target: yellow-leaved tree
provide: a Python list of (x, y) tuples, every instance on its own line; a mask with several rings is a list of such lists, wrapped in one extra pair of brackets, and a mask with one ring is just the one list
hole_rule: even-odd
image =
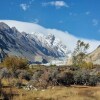
[(23, 58), (15, 56), (8, 56), (3, 60), (2, 64), (3, 62), (3, 65), (9, 69), (13, 70), (14, 71), (17, 69), (25, 69), (28, 63), (28, 60), (25, 58)]
[(72, 54), (72, 58), (73, 66), (83, 67), (81, 68), (85, 67), (83, 68), (92, 68), (93, 66), (92, 62), (87, 62), (84, 60), (86, 56), (87, 51), (89, 48), (89, 44), (87, 43), (82, 42), (84, 41), (78, 40), (77, 43), (76, 48), (75, 48), (73, 53)]

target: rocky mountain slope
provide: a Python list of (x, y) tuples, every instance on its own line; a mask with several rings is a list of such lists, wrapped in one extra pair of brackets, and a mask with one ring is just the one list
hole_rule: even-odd
[(0, 64), (7, 55), (0, 47)]
[(93, 62), (95, 64), (99, 64), (100, 66), (100, 44), (97, 48), (97, 49), (94, 50), (94, 51), (87, 55), (86, 60), (86, 61), (91, 62)]
[(0, 22), (0, 48), (4, 49), (5, 52), (11, 55), (14, 55), (28, 58), (30, 61), (34, 61), (35, 60), (35, 56), (40, 56), (47, 60), (54, 58), (65, 57), (67, 55), (68, 51), (65, 45), (63, 45), (63, 43), (53, 35), (51, 34), (50, 34), (46, 36), (40, 33), (33, 32), (33, 34), (28, 34), (24, 32), (20, 32), (14, 27), (11, 28), (6, 24), (2, 22)]

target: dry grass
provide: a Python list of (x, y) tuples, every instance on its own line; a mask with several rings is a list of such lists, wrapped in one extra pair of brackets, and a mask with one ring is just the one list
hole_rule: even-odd
[(16, 90), (19, 95), (14, 97), (13, 99), (16, 100), (100, 100), (100, 87), (91, 87), (85, 86), (87, 87), (83, 86), (73, 86), (71, 87), (58, 87), (50, 88), (45, 90), (41, 90), (35, 91), (36, 90), (28, 91), (24, 90), (20, 89), (21, 90), (14, 88), (13, 91), (14, 93)]
[[(28, 91), (23, 89), (19, 89), (15, 87), (12, 87), (12, 89), (9, 87), (3, 87), (3, 89), (2, 90), (8, 94), (12, 91), (12, 93), (14, 96), (13, 95), (13, 100), (100, 100), (100, 86), (93, 87), (85, 86), (76, 86), (66, 87), (62, 86), (62, 87), (60, 86), (56, 86), (58, 87), (49, 87), (48, 89), (42, 90), (37, 90), (39, 91), (34, 90)], [(4, 86), (8, 86), (9, 84), (8, 80), (7, 79), (3, 79), (2, 82)], [(10, 79), (10, 83), (12, 83), (18, 80), (14, 79)], [(27, 81), (23, 80), (23, 83), (27, 83)]]

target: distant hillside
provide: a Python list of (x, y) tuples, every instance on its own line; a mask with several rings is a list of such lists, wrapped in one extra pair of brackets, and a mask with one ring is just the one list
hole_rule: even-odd
[[(94, 51), (88, 54), (87, 55), (85, 59), (86, 62), (92, 62), (94, 64), (100, 65), (100, 44)], [(69, 57), (67, 63), (67, 65), (72, 65), (72, 57)]]
[(100, 66), (100, 44), (93, 52), (87, 55), (86, 60), (86, 61), (91, 62), (93, 62), (93, 64), (99, 64)]

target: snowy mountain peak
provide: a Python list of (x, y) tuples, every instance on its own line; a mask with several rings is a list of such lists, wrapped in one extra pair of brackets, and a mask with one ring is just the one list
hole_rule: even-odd
[(48, 41), (48, 43), (49, 41), (52, 46), (55, 40), (55, 36), (54, 35), (50, 33), (50, 34), (47, 35), (46, 38)]
[(32, 32), (32, 34), (31, 34), (33, 38), (37, 41), (38, 44), (42, 46), (51, 50), (54, 50), (55, 53), (56, 51), (58, 55), (62, 56), (66, 56), (67, 52), (68, 54), (68, 50), (66, 46), (66, 45), (63, 44), (61, 40), (57, 38), (52, 34), (51, 33), (46, 36), (44, 34), (37, 32)]

